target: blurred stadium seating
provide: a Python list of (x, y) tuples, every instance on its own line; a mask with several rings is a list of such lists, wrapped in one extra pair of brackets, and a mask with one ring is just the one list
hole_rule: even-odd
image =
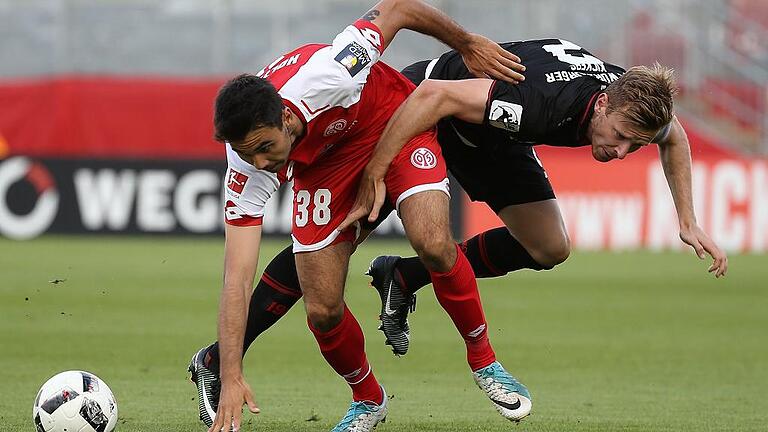
[[(328, 40), (332, 29), (341, 28), (373, 2), (366, 0), (292, 0), (270, 1), (228, 0), (57, 0), (1, 0), (0, 5), (0, 35), (4, 41), (0, 48), (0, 76), (7, 79), (65, 74), (193, 77), (227, 75), (240, 71), (257, 70), (277, 54), (302, 43)], [(708, 125), (723, 144), (751, 153), (768, 154), (766, 103), (768, 75), (768, 3), (764, 0), (581, 0), (577, 4), (563, 0), (480, 1), (442, 0), (432, 2), (469, 28), (498, 40), (513, 40), (557, 35), (575, 41), (613, 62), (624, 65), (660, 62), (677, 68), (686, 95), (680, 103), (682, 113), (690, 111), (704, 125)], [(415, 35), (404, 35), (386, 55), (385, 60), (398, 67), (439, 54), (444, 47)]]

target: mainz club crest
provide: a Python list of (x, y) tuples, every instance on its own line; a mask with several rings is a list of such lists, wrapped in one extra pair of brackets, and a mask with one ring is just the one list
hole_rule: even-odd
[(344, 119), (338, 119), (329, 125), (324, 132), (324, 136), (327, 137), (335, 134), (344, 130), (347, 126), (347, 121)]
[(434, 168), (437, 164), (437, 158), (434, 153), (430, 150), (422, 147), (422, 148), (415, 149), (411, 155), (411, 162), (414, 167), (421, 169), (429, 169)]

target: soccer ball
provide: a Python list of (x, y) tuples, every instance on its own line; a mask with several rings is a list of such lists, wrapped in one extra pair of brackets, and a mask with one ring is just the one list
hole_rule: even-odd
[(115, 427), (118, 417), (117, 403), (109, 387), (101, 379), (90, 373), (82, 371), (66, 371), (56, 375), (44, 383), (37, 394), (33, 408), (33, 418), (37, 432), (111, 432)]

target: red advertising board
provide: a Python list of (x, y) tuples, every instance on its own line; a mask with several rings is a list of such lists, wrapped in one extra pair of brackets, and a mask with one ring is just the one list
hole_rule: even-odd
[(220, 159), (223, 155), (223, 147), (212, 139), (212, 106), (218, 88), (225, 79), (194, 80), (177, 78), (157, 79), (98, 77), (76, 77), (8, 82), (0, 84), (0, 156), (21, 155), (45, 158), (57, 158), (210, 159)]

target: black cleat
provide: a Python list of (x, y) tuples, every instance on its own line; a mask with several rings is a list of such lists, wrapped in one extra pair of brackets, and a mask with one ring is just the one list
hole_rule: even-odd
[(199, 418), (206, 426), (210, 428), (215, 418), (219, 402), (221, 387), (221, 382), (218, 371), (214, 371), (205, 366), (205, 357), (211, 346), (207, 346), (199, 350), (192, 358), (188, 370), (191, 374), (191, 380), (197, 387), (198, 392)]
[(379, 256), (372, 261), (368, 270), (365, 274), (372, 277), (371, 285), (378, 291), (382, 304), (380, 316), (381, 324), (379, 328), (384, 334), (386, 339), (385, 344), (391, 346), (395, 355), (405, 355), (408, 351), (410, 340), (410, 331), (407, 317), (409, 312), (415, 308), (415, 295), (406, 296), (402, 292), (394, 277), (394, 270), (400, 256)]

